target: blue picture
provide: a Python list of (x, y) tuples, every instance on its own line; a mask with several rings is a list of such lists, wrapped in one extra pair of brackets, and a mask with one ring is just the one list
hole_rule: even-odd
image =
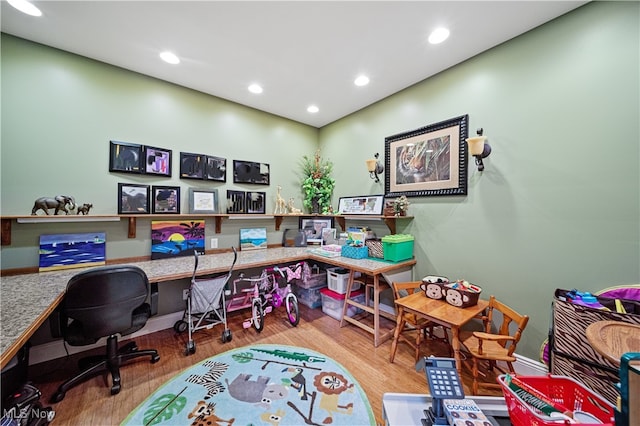
[(246, 229), (240, 229), (240, 244), (241, 250), (267, 249), (267, 239), (266, 228), (248, 228)]
[(46, 271), (84, 267), (105, 265), (106, 255), (106, 244), (104, 231), (94, 233), (40, 235), (39, 264), (39, 271)]

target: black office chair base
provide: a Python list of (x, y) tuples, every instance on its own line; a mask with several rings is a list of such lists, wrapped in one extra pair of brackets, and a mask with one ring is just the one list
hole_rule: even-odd
[(89, 378), (104, 372), (109, 372), (112, 377), (111, 395), (119, 394), (121, 388), (121, 381), (119, 369), (120, 365), (128, 360), (144, 356), (151, 356), (151, 363), (155, 363), (159, 361), (160, 357), (157, 350), (152, 349), (138, 350), (137, 345), (131, 341), (118, 350), (117, 346), (118, 342), (116, 335), (108, 337), (107, 343), (106, 356), (97, 356), (84, 358), (78, 363), (82, 366), (79, 374), (60, 385), (56, 393), (51, 397), (50, 402), (55, 403), (59, 402), (63, 400), (68, 390)]

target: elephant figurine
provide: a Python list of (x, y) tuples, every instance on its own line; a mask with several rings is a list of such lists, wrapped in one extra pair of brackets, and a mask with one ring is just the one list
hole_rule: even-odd
[(37, 199), (34, 204), (31, 215), (36, 215), (37, 210), (43, 210), (47, 216), (49, 214), (48, 209), (55, 209), (54, 215), (58, 215), (59, 211), (64, 211), (65, 214), (70, 214), (66, 207), (68, 206), (69, 210), (74, 210), (76, 206), (74, 197), (70, 196), (59, 195), (55, 197), (42, 197)]
[(88, 215), (90, 210), (93, 206), (91, 203), (85, 203), (81, 206), (78, 206), (76, 215), (77, 214), (78, 215), (82, 214), (83, 215)]

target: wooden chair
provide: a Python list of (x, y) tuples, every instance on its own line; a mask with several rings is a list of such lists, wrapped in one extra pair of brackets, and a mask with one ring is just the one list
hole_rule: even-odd
[[(415, 352), (414, 356), (416, 363), (419, 358), (420, 346), (424, 338), (429, 338), (441, 340), (450, 345), (446, 329), (442, 326), (443, 333), (443, 337), (439, 337), (434, 334), (434, 327), (441, 327), (441, 326), (431, 321), (419, 317), (412, 313), (404, 312), (404, 318), (407, 324), (398, 337), (398, 342), (403, 341), (407, 343)], [(422, 281), (414, 281), (412, 282), (393, 282), (392, 287), (395, 299), (406, 296), (418, 290), (423, 291), (419, 288)], [(395, 356), (395, 352), (391, 352), (390, 362), (393, 363)], [(411, 338), (406, 335), (414, 334), (415, 336)]]
[[(500, 302), (492, 295), (490, 299), (486, 315), (482, 317), (484, 324), (485, 331), (461, 332), (460, 340), (471, 356), (472, 362), (472, 373), (473, 377), (472, 394), (477, 396), (480, 385), (480, 375), (485, 376), (489, 381), (483, 381), (482, 386), (493, 388), (501, 388), (496, 380), (494, 369), (502, 373), (514, 373), (513, 364), (516, 360), (514, 353), (523, 331), (527, 324), (529, 319), (528, 315), (521, 315), (508, 306)], [(496, 310), (502, 314), (502, 323), (492, 333), (494, 314)], [(487, 371), (482, 374), (480, 370), (481, 362), (487, 367)], [(498, 362), (506, 363), (506, 367), (497, 364)], [(513, 334), (509, 331), (515, 327)]]

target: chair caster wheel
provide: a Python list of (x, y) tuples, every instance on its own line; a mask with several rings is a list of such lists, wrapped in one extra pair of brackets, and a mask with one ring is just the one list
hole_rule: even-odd
[(63, 400), (66, 394), (65, 392), (57, 392), (50, 398), (50, 402), (53, 403), (57, 403)]
[(121, 389), (121, 385), (119, 384), (115, 385), (114, 384), (111, 388), (111, 395), (115, 395), (119, 393)]
[(160, 356), (158, 355), (153, 355), (151, 359), (151, 363), (153, 364), (157, 363), (160, 359)]

